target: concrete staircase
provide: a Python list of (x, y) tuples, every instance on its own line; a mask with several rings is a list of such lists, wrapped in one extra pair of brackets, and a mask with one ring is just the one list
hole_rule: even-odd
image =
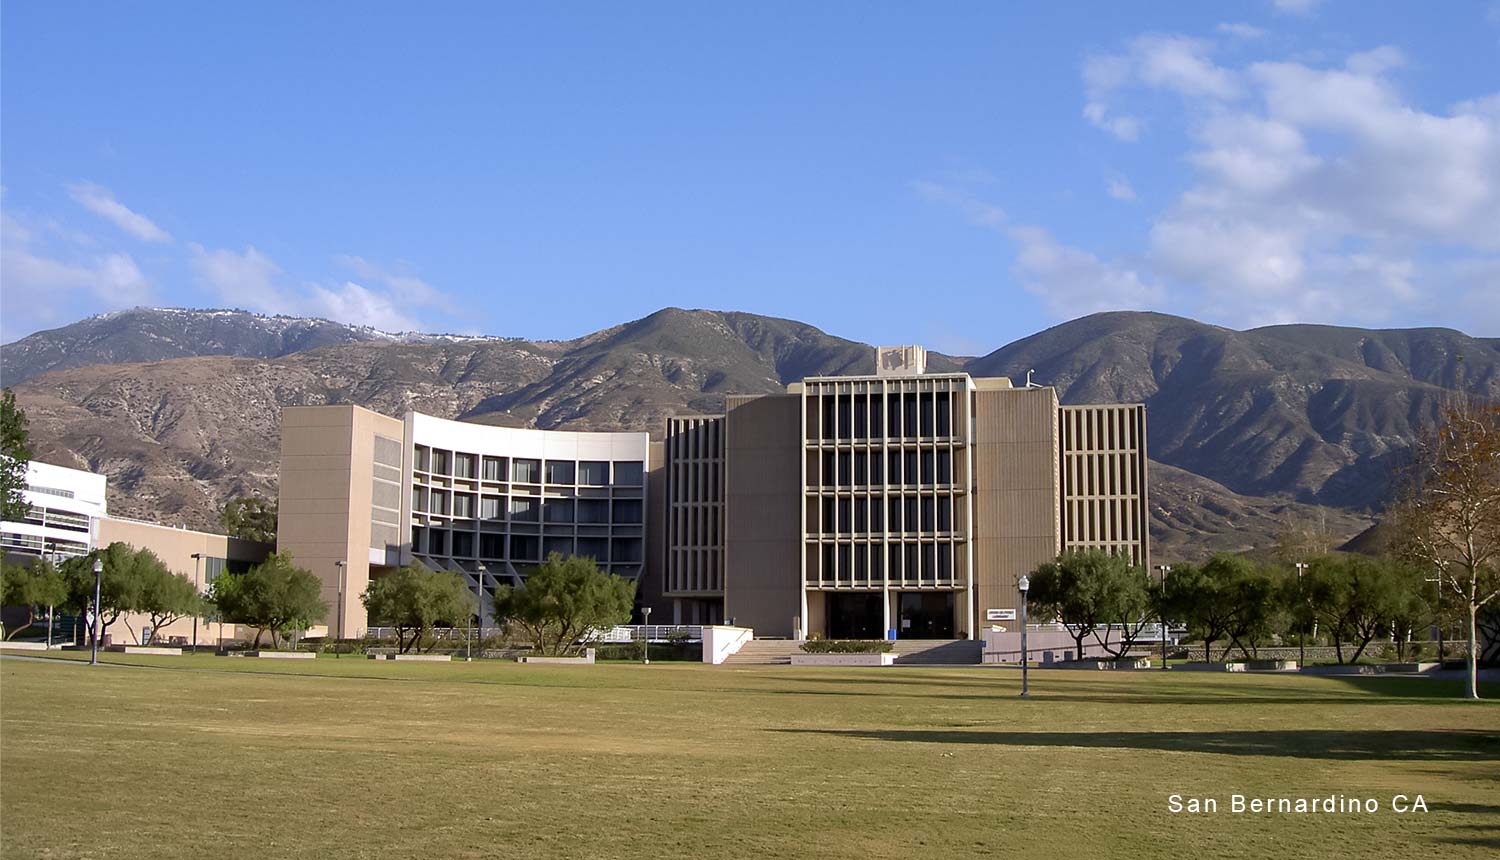
[(983, 643), (975, 640), (942, 640), (898, 639), (893, 643), (893, 652), (896, 656), (895, 665), (977, 665), (982, 661)]
[(723, 665), (789, 665), (793, 654), (800, 653), (801, 640), (775, 639), (754, 639), (745, 643), (738, 652), (726, 658)]
[[(909, 639), (892, 642), (897, 665), (975, 665), (981, 662), (982, 642), (970, 640), (921, 640)], [(800, 640), (756, 639), (745, 643), (740, 651), (724, 660), (724, 665), (789, 665), (793, 654), (800, 653)]]

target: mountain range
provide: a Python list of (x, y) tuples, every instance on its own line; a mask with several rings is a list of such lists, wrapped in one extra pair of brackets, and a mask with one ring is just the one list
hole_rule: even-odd
[[(726, 394), (770, 393), (806, 376), (873, 373), (871, 346), (830, 335), (804, 323), (745, 313), (671, 309), (569, 341), (385, 332), (333, 322), (223, 310), (139, 309), (93, 317), (0, 346), (0, 382), (13, 388), (28, 417), (38, 459), (108, 473), (114, 513), (210, 528), (225, 499), (251, 492), (275, 494), (280, 406), (353, 403), (396, 416), (411, 408), (440, 416), (513, 426), (660, 431), (667, 414), (718, 411)], [(1153, 533), (1159, 557), (1194, 557), (1211, 551), (1264, 549), (1291, 527), (1315, 522), (1338, 538), (1364, 529), (1389, 491), (1392, 473), (1412, 439), (1455, 391), (1500, 399), (1500, 342), (1445, 329), (1364, 329), (1296, 324), (1238, 331), (1156, 313), (1112, 312), (1069, 321), (978, 358), (929, 354), (929, 369), (1035, 380), (1056, 386), (1064, 403), (1141, 402), (1148, 404)]]

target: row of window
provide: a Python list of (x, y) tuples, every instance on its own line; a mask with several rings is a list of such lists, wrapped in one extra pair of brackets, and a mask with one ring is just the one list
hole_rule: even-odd
[(818, 474), (809, 476), (811, 484), (832, 487), (936, 484), (945, 485), (953, 483), (953, 454), (949, 449), (929, 450), (888, 451), (884, 457), (878, 452), (821, 452)]
[[(809, 527), (810, 534), (921, 533), (954, 532), (954, 506), (952, 497), (945, 495), (923, 495), (919, 496), (898, 496), (883, 500), (879, 498), (822, 498), (819, 521)], [(964, 510), (960, 507), (958, 512), (961, 519)]]
[(25, 523), (43, 527), (82, 532), (88, 532), (90, 528), (90, 518), (86, 515), (40, 506), (32, 505), (23, 519)]
[(414, 467), (417, 471), (452, 477), (497, 482), (590, 486), (642, 486), (644, 482), (644, 464), (640, 461), (583, 461), (487, 456), (416, 446)]
[(476, 558), (495, 561), (540, 562), (553, 553), (591, 557), (600, 563), (639, 563), (643, 561), (644, 539), (639, 537), (591, 537), (485, 534), (415, 526), (412, 530), (412, 546), (415, 553), (452, 558)]
[(495, 496), (413, 487), (413, 508), (415, 512), (456, 519), (476, 519), (494, 521), (600, 524), (639, 524), (643, 522), (644, 502), (640, 499), (551, 498)]
[(890, 580), (933, 584), (952, 582), (954, 575), (953, 545), (945, 542), (906, 542), (886, 544), (826, 544), (821, 547), (816, 560), (821, 563), (816, 570), (809, 570), (809, 582), (831, 584), (880, 582), (888, 576)]
[(819, 428), (810, 432), (813, 437), (825, 439), (910, 438), (951, 437), (954, 422), (952, 398), (948, 392), (923, 392), (919, 393), (896, 393), (869, 395), (844, 394), (816, 396), (820, 403), (817, 413)]

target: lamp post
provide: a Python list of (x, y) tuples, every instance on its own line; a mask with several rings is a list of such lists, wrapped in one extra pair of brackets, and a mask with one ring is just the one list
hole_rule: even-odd
[(344, 632), (344, 613), (345, 575), (347, 564), (345, 560), (339, 560), (335, 562), (338, 572), (338, 585), (337, 590), (338, 602), (337, 624), (338, 628), (334, 646), (336, 660), (341, 657), (341, 650), (339, 646), (339, 640), (345, 638)]
[[(200, 585), (200, 566), (202, 557), (202, 553), (195, 553), (190, 555), (194, 562), (194, 580), (195, 592), (201, 592)], [(196, 612), (193, 619), (193, 630), (192, 653), (196, 654), (198, 647), (198, 615)]]
[(91, 658), (90, 665), (98, 665), (98, 646), (100, 633), (99, 628), (101, 591), (103, 564), (101, 559), (96, 558), (93, 565), (93, 570), (95, 577), (95, 583), (93, 605), (93, 616), (91, 624), (92, 636)]
[(1020, 616), (1023, 684), (1023, 688), (1020, 697), (1029, 697), (1027, 621), (1028, 623), (1027, 599), (1030, 583), (1028, 575), (1021, 575), (1017, 586), (1021, 596), (1021, 611)]
[(642, 630), (643, 646), (643, 665), (649, 665), (649, 617), (653, 608), (645, 605), (642, 610), (644, 621)]
[(476, 596), (477, 600), (475, 634), (474, 638), (480, 643), (479, 653), (482, 658), (483, 650), (482, 644), (483, 636), (483, 601), (485, 590), (485, 577), (487, 573), (486, 565), (482, 561), (477, 564), (477, 577)]
[(1157, 568), (1160, 572), (1161, 594), (1161, 605), (1159, 605), (1159, 618), (1162, 659), (1162, 670), (1167, 670), (1168, 653), (1167, 648), (1167, 627), (1164, 614), (1165, 610), (1165, 577), (1171, 571), (1171, 566), (1166, 564), (1157, 564)]
[[(1298, 668), (1300, 672), (1305, 666), (1305, 620), (1299, 619), (1298, 629), (1299, 637), (1299, 653)], [(1303, 574), (1308, 566), (1306, 562), (1295, 562), (1297, 572), (1298, 596), (1302, 603), (1306, 607), (1306, 598), (1301, 585)]]

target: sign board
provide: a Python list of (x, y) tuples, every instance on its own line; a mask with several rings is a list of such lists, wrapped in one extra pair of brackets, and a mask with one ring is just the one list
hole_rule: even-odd
[(1018, 612), (1014, 609), (986, 609), (986, 621), (1016, 620)]

